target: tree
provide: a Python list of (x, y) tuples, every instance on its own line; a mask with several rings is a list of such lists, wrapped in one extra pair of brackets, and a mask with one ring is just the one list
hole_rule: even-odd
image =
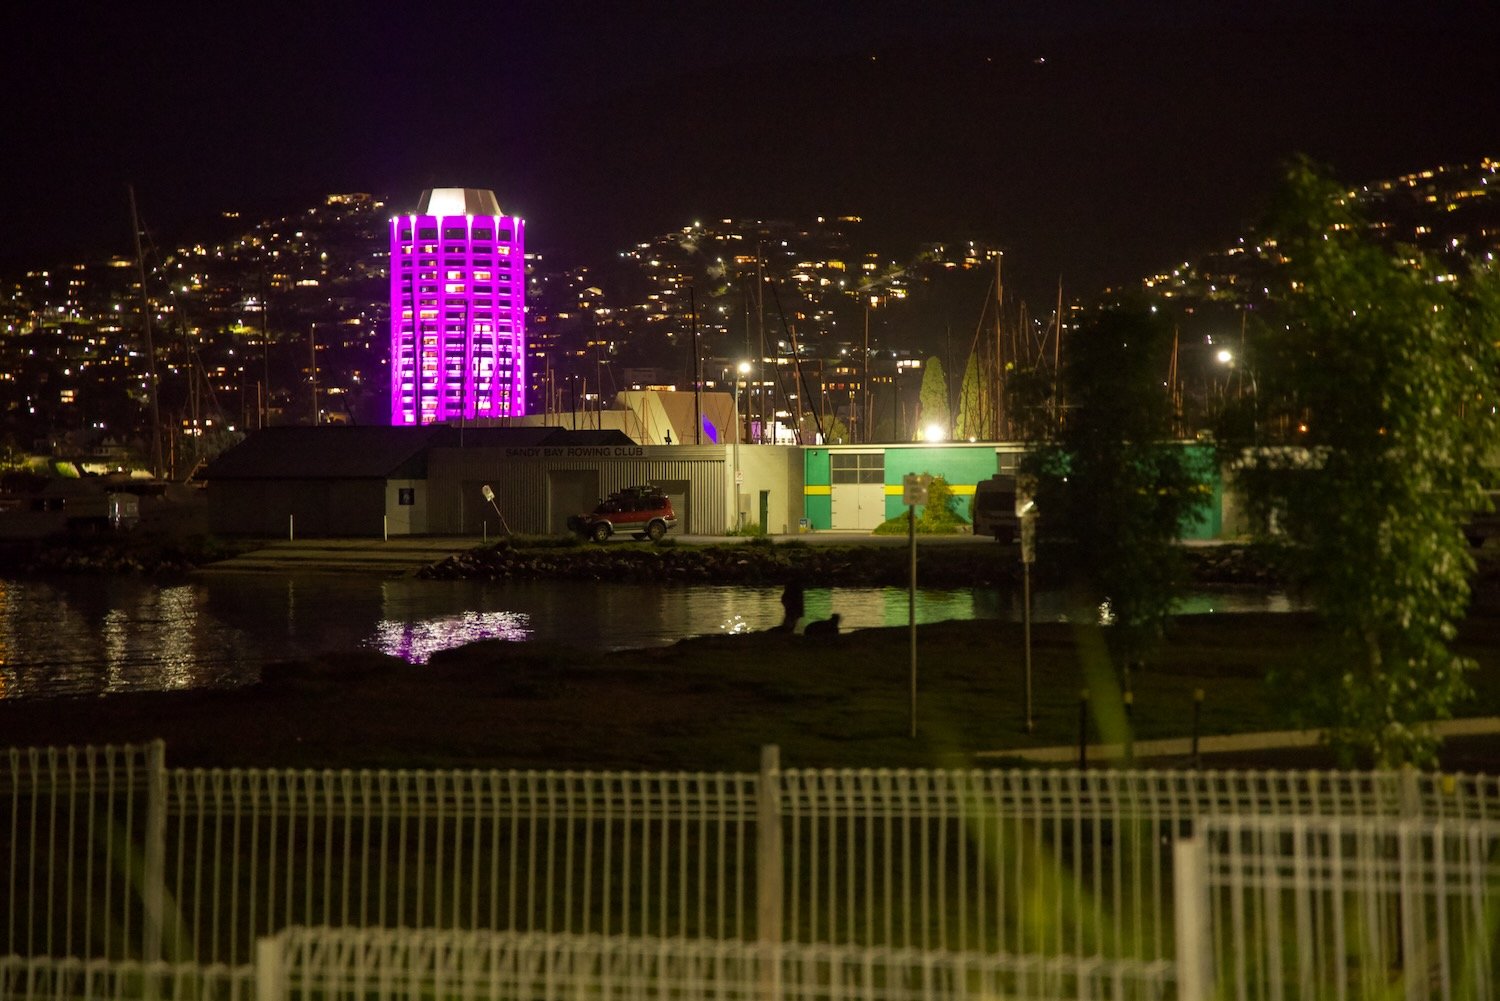
[(989, 430), (988, 411), (981, 385), (979, 360), (976, 352), (970, 352), (961, 382), (954, 432), (955, 439), (991, 440), (994, 436)]
[(1200, 515), (1206, 471), (1198, 454), (1171, 439), (1172, 409), (1162, 381), (1171, 358), (1171, 324), (1142, 303), (1097, 307), (1071, 339), (1060, 387), (1070, 404), (1067, 421), (1055, 437), (1033, 450), (1023, 462), (1023, 471), (1037, 476), (1036, 496), (1043, 541), (1042, 558), (1072, 571), (1075, 600), (1091, 609), (1107, 602), (1114, 624), (1109, 634), (1119, 667), (1128, 667), (1142, 658), (1163, 629), (1186, 574), (1179, 542), (1183, 529)]
[(913, 438), (918, 439), (925, 437), (929, 426), (940, 429), (942, 438), (950, 437), (952, 430), (952, 421), (948, 400), (949, 394), (945, 373), (940, 359), (934, 355), (928, 359), (925, 365), (919, 394), (919, 415)]
[(1467, 690), (1466, 673), (1473, 665), (1450, 647), (1467, 605), (1473, 560), (1461, 531), (1463, 520), (1485, 505), (1485, 460), (1496, 431), (1500, 286), (1493, 271), (1475, 269), (1460, 283), (1438, 279), (1448, 271), (1411, 247), (1383, 248), (1364, 235), (1369, 232), (1340, 188), (1322, 171), (1301, 160), (1290, 169), (1265, 237), (1276, 241), (1278, 294), (1268, 318), (1258, 324), (1250, 352), (1257, 393), (1226, 438), (1243, 465), (1240, 475), (1248, 500), (1313, 598), (1329, 633), (1328, 647), (1282, 677), (1296, 685), (1303, 717), (1327, 727), (1330, 741), (1346, 760), (1358, 758), (1382, 767), (1433, 762), (1436, 739), (1420, 724), (1448, 716)]

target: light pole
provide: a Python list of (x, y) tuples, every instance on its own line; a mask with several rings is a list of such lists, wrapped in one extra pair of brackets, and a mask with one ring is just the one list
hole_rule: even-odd
[(734, 491), (736, 515), (736, 531), (742, 527), (743, 515), (741, 499), (741, 473), (739, 460), (740, 428), (739, 394), (741, 381), (747, 376), (751, 369), (749, 361), (740, 361), (737, 367), (737, 376), (734, 383), (734, 406), (735, 410), (733, 448), (733, 459)]

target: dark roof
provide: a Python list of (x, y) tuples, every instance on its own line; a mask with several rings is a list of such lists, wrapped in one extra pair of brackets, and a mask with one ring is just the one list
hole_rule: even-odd
[(423, 478), (426, 472), (426, 450), (438, 436), (449, 430), (445, 427), (331, 426), (274, 427), (258, 430), (210, 463), (199, 475), (206, 480), (251, 479), (304, 479)]
[(635, 441), (623, 432), (617, 429), (562, 431), (555, 439), (549, 439), (548, 444), (579, 446), (597, 446), (636, 445)]
[(244, 441), (219, 456), (198, 475), (205, 480), (264, 479), (418, 479), (426, 477), (427, 452), (430, 447), (527, 447), (547, 445), (599, 446), (636, 444), (631, 438), (617, 430), (570, 431), (559, 427), (458, 427), (443, 425), (410, 427), (329, 425), (267, 428), (252, 432)]

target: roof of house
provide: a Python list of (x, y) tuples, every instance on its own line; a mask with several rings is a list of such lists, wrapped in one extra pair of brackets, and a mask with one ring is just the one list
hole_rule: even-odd
[(264, 428), (249, 434), (245, 440), (220, 455), (199, 474), (204, 480), (258, 479), (310, 479), (419, 478), (426, 475), (426, 450), (447, 427), (412, 427), (326, 425)]
[(570, 431), (557, 427), (460, 428), (446, 425), (411, 427), (327, 425), (276, 427), (253, 431), (244, 441), (223, 453), (198, 475), (205, 480), (282, 479), (418, 479), (426, 477), (428, 449), (436, 446), (487, 447), (525, 447), (547, 445), (631, 445), (635, 442), (619, 431)]

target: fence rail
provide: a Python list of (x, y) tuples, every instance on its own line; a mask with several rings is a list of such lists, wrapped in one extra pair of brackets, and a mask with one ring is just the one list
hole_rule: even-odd
[(1408, 1000), (1496, 998), (1500, 985), (1500, 825), (1492, 821), (1371, 820), (1365, 819), (1229, 817), (1205, 819), (1193, 839), (1178, 844), (1180, 895), (1205, 920), (1181, 922), (1182, 959), (1189, 968), (1183, 997), (1286, 998), (1404, 998)]
[(1132, 1001), (1173, 997), (1173, 973), (1169, 963), (927, 952), (786, 944), (769, 947), (747, 942), (493, 933), (295, 928), (261, 941), (256, 963), (262, 1001), (281, 1001), (434, 997), (465, 1001), (505, 1001), (524, 997), (540, 1001), (660, 1001), (666, 999), (717, 1001), (930, 1001), (966, 998), (1005, 998), (1017, 1001), (1066, 1001), (1073, 998)]
[(0, 957), (0, 1001), (189, 1001), (256, 1001), (254, 966), (238, 967), (92, 959)]
[(1500, 778), (1403, 773), (1172, 771), (783, 769), (771, 752), (759, 773), (669, 773), (167, 769), (161, 744), (140, 747), (11, 750), (0, 778), (0, 951), (16, 954), (247, 964), (256, 939), (294, 925), (424, 928), (590, 936), (712, 939), (957, 952), (1162, 959), (1175, 953), (1173, 844), (1204, 819), (1243, 814), (1281, 818), (1500, 820)]

